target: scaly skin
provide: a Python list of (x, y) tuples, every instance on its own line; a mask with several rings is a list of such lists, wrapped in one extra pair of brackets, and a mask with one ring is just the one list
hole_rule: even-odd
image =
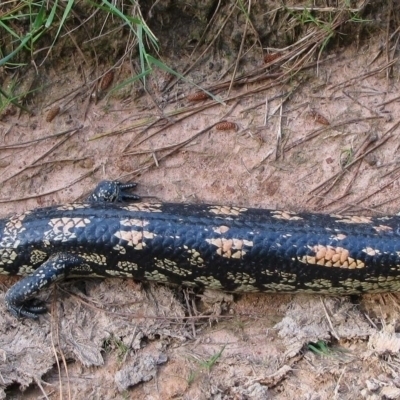
[(339, 295), (400, 291), (400, 216), (374, 218), (316, 214), (297, 214), (283, 211), (254, 209), (226, 206), (159, 203), (127, 203), (123, 201), (138, 200), (137, 196), (125, 192), (135, 186), (106, 181), (99, 184), (87, 202), (38, 209), (0, 221), (0, 274), (26, 276), (7, 291), (5, 299), (9, 311), (14, 315), (35, 318), (47, 308), (35, 300), (37, 293), (54, 282), (70, 277), (84, 276), (109, 277), (128, 277), (140, 280), (151, 280), (163, 283), (217, 289), (233, 292), (270, 292), (295, 293), (300, 292)]

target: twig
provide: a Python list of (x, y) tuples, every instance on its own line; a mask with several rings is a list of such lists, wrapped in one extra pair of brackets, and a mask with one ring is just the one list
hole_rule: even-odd
[(218, 121), (210, 126), (198, 132), (191, 137), (190, 138), (178, 143), (162, 147), (163, 148), (153, 149), (142, 150), (131, 152), (126, 152), (121, 154), (122, 156), (135, 155), (139, 155), (149, 153), (153, 154), (157, 152), (168, 150), (175, 150), (184, 146), (188, 144), (192, 141), (196, 139), (196, 138), (212, 129), (212, 128), (218, 124)]
[(79, 127), (71, 129), (51, 135), (46, 136), (36, 139), (30, 140), (25, 142), (21, 142), (7, 145), (0, 146), (0, 150), (10, 149), (17, 148), (25, 147), (31, 145), (31, 144), (40, 142), (44, 140), (55, 138), (72, 132), (83, 128), (83, 125), (80, 125)]
[(240, 47), (237, 56), (234, 69), (232, 75), (231, 81), (228, 90), (227, 96), (229, 97), (234, 81), (239, 64), (240, 58), (241, 58), (241, 54), (243, 50), (244, 44), (246, 37), (248, 25), (248, 15), (250, 14), (251, 6), (251, 0), (249, 0), (245, 26), (244, 25), (244, 30), (241, 41)]
[(364, 80), (369, 77), (375, 75), (373, 74), (379, 73), (389, 68), (393, 65), (398, 61), (397, 58), (396, 58), (382, 66), (377, 68), (362, 75), (359, 75), (355, 77), (350, 78), (333, 86), (332, 86), (328, 89), (332, 90), (332, 94), (333, 96), (334, 92), (342, 87), (344, 87), (354, 83), (355, 81), (360, 80)]
[(218, 0), (218, 3), (216, 7), (212, 17), (211, 17), (202, 34), (196, 45), (190, 55), (190, 59), (195, 54), (198, 48), (203, 42), (204, 37), (206, 32), (207, 32), (209, 27), (211, 26), (215, 19), (218, 14), (221, 4), (221, 0)]
[(264, 124), (267, 128), (267, 123), (268, 119), (269, 109), (268, 97), (266, 94), (265, 99), (265, 107), (264, 120)]
[[(59, 359), (55, 345), (54, 341), (53, 328), (54, 324), (52, 323), (50, 326), (51, 331), (50, 334), (50, 338), (55, 361), (57, 365), (58, 374), (59, 378), (59, 398), (61, 399), (63, 398), (62, 393), (62, 385), (61, 372), (61, 368)], [(54, 300), (52, 303), (52, 312), (51, 314), (53, 317), (54, 313)], [(57, 336), (59, 333), (57, 328), (57, 330)], [(68, 371), (67, 373), (67, 378), (68, 376)], [(65, 368), (65, 363), (64, 366)]]
[(378, 203), (374, 203), (374, 208), (377, 208), (397, 200), (400, 199), (400, 195), (393, 197), (385, 200), (385, 201)]
[[(232, 14), (235, 9), (236, 4), (236, 0), (232, 5), (230, 11), (224, 20), (221, 24), (220, 28), (208, 45), (206, 48), (192, 64), (182, 73), (182, 76), (185, 76), (199, 61), (207, 52), (211, 47), (214, 43), (221, 33)], [(164, 89), (164, 93), (170, 90), (175, 84), (181, 80), (181, 77), (179, 77), (175, 79)]]
[(351, 96), (347, 91), (343, 90), (343, 94), (349, 98), (361, 107), (364, 108), (373, 114), (374, 114), (380, 117), (385, 118), (383, 114), (369, 107), (368, 107), (362, 103), (357, 99)]
[(295, 141), (289, 145), (285, 147), (284, 151), (288, 151), (293, 148), (310, 140), (316, 137), (320, 134), (329, 130), (333, 130), (340, 127), (350, 124), (357, 123), (363, 121), (377, 119), (383, 117), (373, 116), (371, 117), (364, 117), (346, 120), (341, 122), (339, 122), (333, 125), (325, 126), (321, 128), (317, 128), (316, 130), (312, 131), (302, 138), (299, 139)]
[(33, 166), (40, 160), (46, 157), (56, 149), (66, 142), (68, 140), (76, 133), (80, 130), (78, 128), (70, 133), (65, 137), (60, 140), (59, 142), (54, 145), (47, 151), (36, 159), (32, 164), (31, 162), (31, 166)]
[(339, 342), (340, 338), (335, 329), (333, 326), (331, 319), (328, 312), (324, 301), (322, 297), (320, 297), (320, 300), (322, 305), (324, 309), (325, 315), (329, 325), (330, 326), (332, 335), (333, 335)]
[(44, 196), (60, 191), (72, 186), (82, 180), (89, 176), (98, 170), (101, 167), (95, 167), (90, 171), (66, 185), (62, 187), (38, 194), (34, 194), (19, 198), (11, 199), (0, 199), (0, 203), (13, 202), (23, 201), (26, 200)]
[(388, 100), (384, 102), (378, 104), (377, 107), (379, 107), (389, 104), (394, 101), (400, 100), (400, 96), (396, 96), (395, 98)]
[(342, 379), (346, 371), (346, 367), (344, 367), (342, 372), (338, 379), (337, 383), (335, 387), (334, 394), (334, 398), (335, 400), (340, 398), (339, 394), (340, 386), (340, 382)]
[(346, 166), (343, 170), (337, 173), (331, 177), (327, 179), (315, 188), (311, 190), (308, 194), (312, 194), (312, 193), (316, 192), (323, 187), (329, 182), (334, 179), (335, 180), (331, 187), (326, 190), (329, 191), (332, 186), (336, 183), (336, 181), (346, 173), (350, 167), (366, 156), (368, 154), (375, 150), (382, 145), (391, 137), (389, 136), (386, 137), (381, 139), (380, 143), (379, 143), (375, 146), (358, 157), (347, 165)]
[(361, 6), (357, 8), (349, 8), (327, 7), (299, 7), (293, 6), (285, 7), (286, 10), (291, 11), (306, 11), (313, 12), (311, 11), (326, 12), (333, 12), (337, 11), (341, 12), (344, 11), (348, 11), (354, 13), (358, 13), (362, 11), (367, 3), (369, 2), (369, 0), (365, 0)]
[[(375, 209), (375, 205), (374, 207), (361, 206), (357, 203), (351, 202), (345, 202), (342, 204), (349, 207), (353, 207), (353, 208), (358, 206), (360, 210), (365, 211), (367, 211), (371, 212), (375, 214), (380, 213), (378, 214), (384, 215), (385, 213)], [(322, 195), (313, 195), (313, 197), (315, 197), (323, 199), (329, 199), (333, 200), (331, 202), (324, 205), (323, 208), (327, 208), (336, 202), (341, 200), (345, 197), (349, 196), (349, 193), (335, 199), (328, 196)], [(335, 213), (340, 213), (336, 210), (332, 211)]]
[[(189, 299), (188, 290), (184, 290), (183, 292), (186, 304), (187, 314), (188, 312), (190, 318), (191, 317), (193, 317), (192, 312), (192, 308), (190, 305)], [(190, 321), (190, 326), (191, 324), (193, 338), (195, 338), (197, 337), (196, 332), (195, 321), (191, 318)]]
[[(75, 134), (80, 129), (78, 129), (69, 133), (67, 137), (63, 138), (60, 142), (51, 147), (51, 149), (50, 149), (42, 155), (41, 155), (28, 166), (25, 167), (20, 170), (19, 170), (10, 176), (1, 181), (0, 182), (2, 184), (19, 175), (25, 171), (30, 168), (37, 167), (40, 165), (35, 165), (38, 161), (42, 159), (48, 155), (53, 151), (60, 146), (67, 140)], [(4, 176), (4, 172), (3, 170), (3, 174)]]
[(276, 146), (275, 159), (276, 161), (281, 153), (281, 148), (280, 148), (282, 137), (282, 115), (283, 103), (280, 104), (280, 109), (278, 125), (276, 139)]
[[(398, 175), (386, 184), (382, 186), (381, 185), (378, 189), (371, 193), (357, 200), (357, 203), (360, 204), (371, 197), (378, 193), (392, 184), (399, 179), (400, 175)], [(345, 211), (350, 207), (345, 207), (347, 208), (345, 208), (341, 210)]]

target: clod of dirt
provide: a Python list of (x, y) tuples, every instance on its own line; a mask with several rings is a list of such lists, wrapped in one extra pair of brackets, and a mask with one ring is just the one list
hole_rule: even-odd
[(370, 337), (368, 343), (368, 348), (372, 350), (375, 353), (379, 355), (390, 354), (395, 355), (399, 353), (400, 349), (400, 334), (395, 332), (389, 327), (382, 331), (373, 333)]
[(147, 382), (154, 378), (157, 372), (157, 366), (163, 364), (167, 362), (168, 358), (165, 354), (160, 353), (157, 357), (149, 355), (142, 355), (134, 360), (130, 363), (125, 365), (122, 369), (115, 374), (115, 382), (119, 391), (122, 392), (138, 384), (143, 382)]
[[(291, 358), (298, 354), (305, 344), (320, 340), (343, 339), (366, 338), (373, 332), (373, 329), (355, 307), (345, 299), (325, 298), (323, 300), (313, 297), (306, 296), (299, 297), (288, 305), (288, 310), (285, 317), (275, 327), (278, 331), (279, 336), (283, 339), (287, 346), (287, 350), (286, 357)], [(346, 322), (351, 321), (351, 324)]]

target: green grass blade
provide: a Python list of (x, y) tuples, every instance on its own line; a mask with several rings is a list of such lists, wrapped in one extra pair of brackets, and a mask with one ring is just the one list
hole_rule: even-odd
[(0, 21), (0, 27), (4, 28), (9, 34), (16, 38), (20, 39), (20, 38), (16, 32), (10, 28), (5, 24), (4, 23), (1, 19)]
[(74, 4), (74, 0), (68, 0), (68, 1), (67, 5), (65, 9), (61, 20), (55, 37), (52, 45), (54, 45), (55, 42), (59, 35), (61, 30), (64, 25), (65, 21), (70, 13), (72, 8)]
[(55, 0), (55, 1), (52, 8), (50, 13), (49, 16), (46, 21), (45, 26), (46, 29), (50, 27), (54, 20), (54, 17), (57, 9), (58, 1), (59, 0)]
[[(39, 30), (39, 29), (43, 28), (46, 14), (45, 3), (44, 1), (38, 13), (37, 14), (35, 19), (32, 25), (32, 28), (31, 33), (32, 33)], [(32, 13), (31, 15), (33, 16), (34, 14)]]
[(109, 95), (114, 92), (117, 91), (132, 83), (143, 78), (153, 71), (151, 69), (147, 69), (141, 73), (121, 83), (110, 90), (108, 94)]
[(16, 49), (12, 51), (12, 52), (2, 59), (0, 59), (0, 66), (4, 65), (5, 64), (11, 59), (15, 56), (14, 55), (18, 53), (31, 39), (31, 34), (28, 34), (21, 42)]

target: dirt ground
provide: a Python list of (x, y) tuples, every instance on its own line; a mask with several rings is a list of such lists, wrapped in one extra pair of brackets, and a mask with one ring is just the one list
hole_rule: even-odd
[[(186, 82), (158, 67), (146, 80), (145, 87), (137, 81), (115, 92), (110, 90), (139, 70), (133, 53), (121, 61), (118, 38), (111, 39), (106, 54), (94, 60), (74, 46), (78, 43), (85, 51), (84, 40), (76, 33), (75, 45), (48, 58), (42, 65), (31, 65), (18, 74), (19, 93), (30, 92), (23, 100), (31, 115), (10, 105), (0, 116), (0, 216), (38, 207), (81, 200), (102, 178), (138, 182), (137, 194), (170, 202), (222, 203), (249, 207), (369, 215), (393, 214), (399, 211), (400, 116), (399, 75), (399, 11), (395, 2), (346, 2), (356, 13), (341, 13), (342, 5), (316, 1), (316, 11), (309, 12), (319, 23), (306, 21), (302, 2), (287, 2), (287, 10), (278, 2), (201, 2), (159, 2), (143, 5), (142, 13), (160, 42), (160, 56), (165, 64), (182, 73), (187, 69)], [(0, 280), (0, 398), (143, 399), (371, 399), (400, 399), (400, 299), (398, 294), (370, 295), (340, 298), (303, 295), (196, 293), (189, 290), (119, 279), (67, 281), (44, 295), (50, 310), (38, 321), (14, 319), (4, 308), (4, 292), (19, 278), (7, 277)], [(200, 98), (190, 81), (208, 90), (218, 99)], [(4, 69), (2, 88), (9, 88), (17, 77)], [(248, 19), (239, 4), (246, 4)]]

